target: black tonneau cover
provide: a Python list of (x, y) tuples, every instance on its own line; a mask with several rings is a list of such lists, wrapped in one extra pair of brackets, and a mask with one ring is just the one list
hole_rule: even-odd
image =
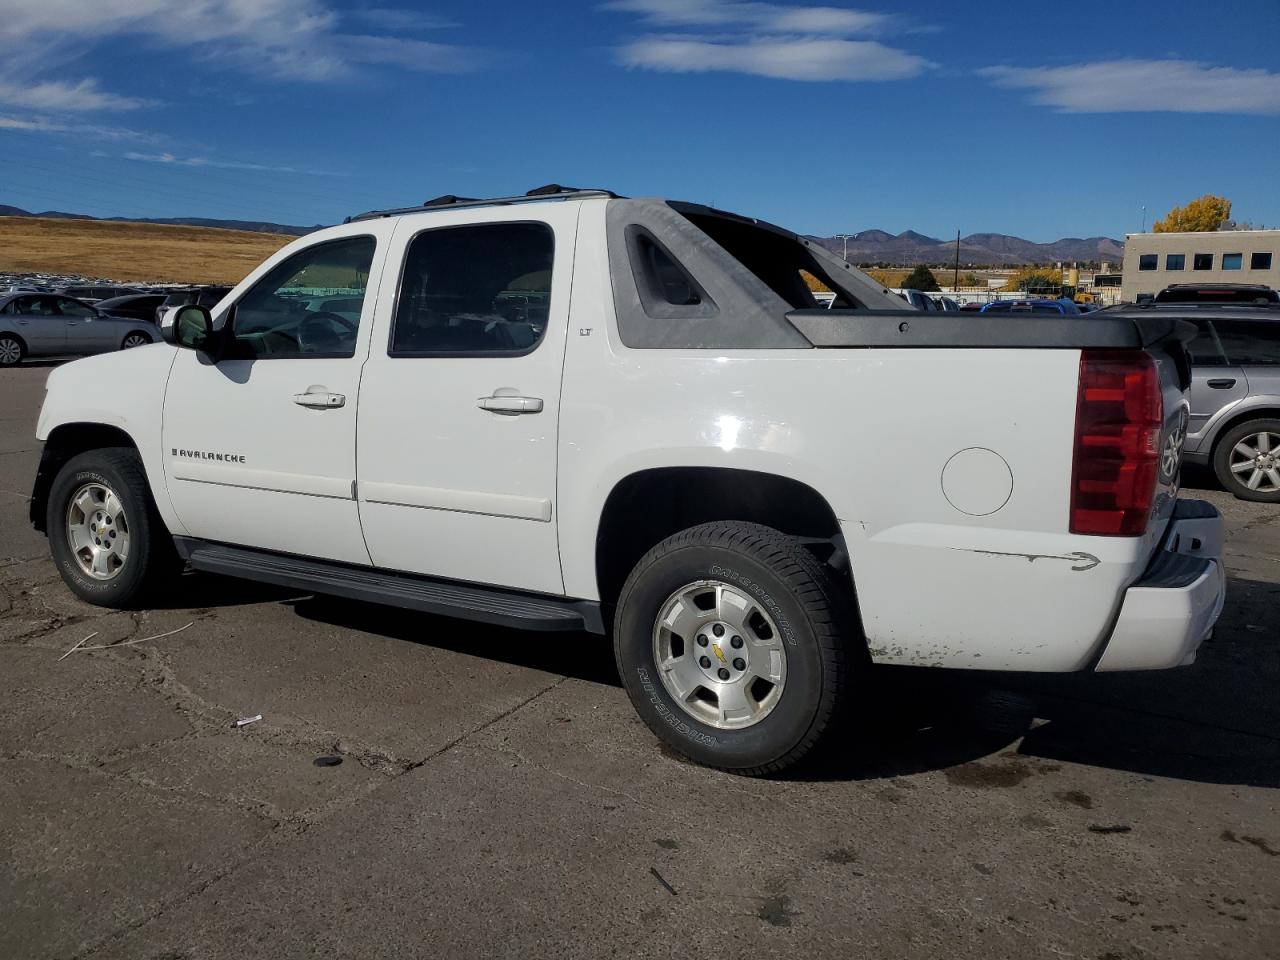
[(974, 348), (1082, 349), (1087, 348), (1144, 349), (1168, 340), (1187, 342), (1197, 333), (1193, 324), (1168, 316), (1009, 315), (926, 312), (912, 310), (892, 311), (817, 309), (793, 310), (786, 319), (816, 348)]

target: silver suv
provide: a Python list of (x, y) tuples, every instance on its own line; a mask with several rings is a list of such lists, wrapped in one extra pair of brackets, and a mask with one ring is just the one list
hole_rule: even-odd
[(1188, 462), (1210, 465), (1225, 488), (1240, 499), (1280, 503), (1280, 309), (1273, 307), (1180, 304), (1147, 308), (1162, 314), (1176, 311), (1179, 317), (1194, 322), (1200, 331), (1188, 346), (1192, 361), (1191, 413), (1184, 455)]

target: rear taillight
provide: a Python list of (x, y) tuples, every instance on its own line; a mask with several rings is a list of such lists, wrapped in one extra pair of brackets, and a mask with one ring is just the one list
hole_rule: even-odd
[(1154, 360), (1142, 351), (1084, 350), (1081, 354), (1071, 497), (1070, 532), (1077, 534), (1108, 536), (1141, 536), (1146, 530), (1157, 484), (1163, 413), (1162, 395)]

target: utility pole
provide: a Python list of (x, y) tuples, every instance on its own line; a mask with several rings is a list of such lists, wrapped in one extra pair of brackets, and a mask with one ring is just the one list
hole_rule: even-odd
[(849, 239), (853, 238), (853, 235), (843, 234), (837, 234), (834, 238), (843, 240), (843, 247), (842, 258), (847, 262), (848, 259), (847, 254), (847, 247)]
[(1145, 233), (1146, 214), (1147, 208), (1145, 204), (1141, 206), (1142, 216), (1142, 227), (1141, 232)]
[(955, 256), (955, 269), (953, 283), (953, 293), (958, 292), (959, 267), (960, 257), (960, 230), (957, 229)]

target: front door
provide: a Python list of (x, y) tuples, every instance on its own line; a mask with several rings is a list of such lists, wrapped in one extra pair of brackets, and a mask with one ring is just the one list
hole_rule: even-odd
[(72, 298), (58, 297), (57, 302), (58, 310), (64, 319), (65, 345), (66, 352), (78, 354), (93, 354), (112, 351), (121, 347), (119, 340), (123, 338), (123, 325), (116, 321), (102, 319), (93, 307)]
[(50, 295), (24, 295), (13, 298), (4, 308), (6, 314), (11, 314), (16, 331), (26, 344), (29, 356), (55, 355), (64, 352), (66, 341), (66, 320), (62, 317), (58, 304), (60, 298)]
[(361, 366), (367, 353), (377, 285), (392, 226), (384, 221), (351, 226), (350, 234), (279, 255), (258, 271), (257, 277), (223, 313), (223, 346), (217, 363), (197, 351), (180, 350), (167, 385), (163, 426), (165, 471), (174, 508), (191, 537), (368, 565), (355, 499), (355, 430)]
[(393, 242), (392, 262), (403, 262), (402, 277), (385, 277), (378, 305), (377, 340), (373, 344), (361, 386), (357, 467), (360, 515), (373, 563), (381, 567), (552, 593), (564, 590), (556, 538), (556, 455), (558, 414), (577, 216), (577, 206), (549, 205), (528, 209), (528, 219), (511, 223), (509, 210), (469, 212), (469, 224), (443, 214), (426, 230), (416, 217), (401, 222)]

